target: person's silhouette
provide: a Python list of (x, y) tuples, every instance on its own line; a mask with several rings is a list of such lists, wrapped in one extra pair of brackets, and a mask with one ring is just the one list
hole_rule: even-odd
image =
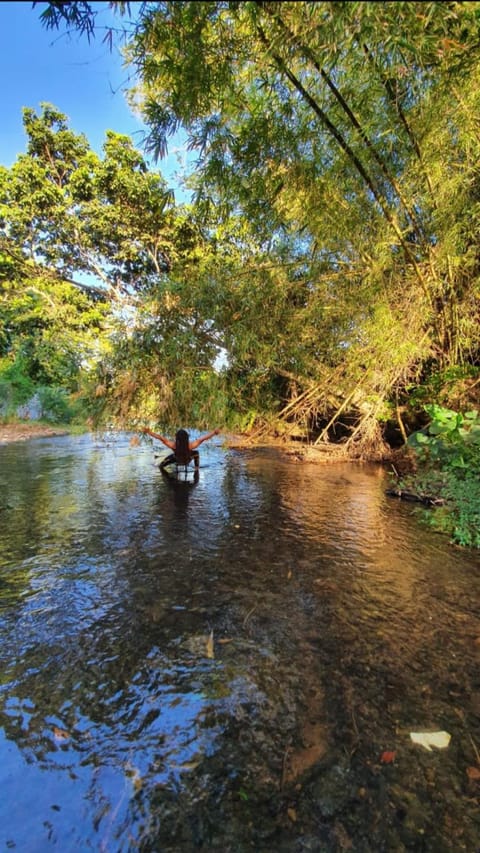
[(147, 428), (143, 428), (141, 432), (159, 440), (173, 452), (163, 459), (160, 465), (160, 470), (164, 470), (168, 465), (184, 466), (188, 466), (193, 459), (195, 468), (199, 469), (199, 454), (197, 448), (204, 442), (219, 434), (218, 428), (207, 434), (200, 437), (190, 443), (188, 431), (180, 428), (175, 435), (175, 442)]

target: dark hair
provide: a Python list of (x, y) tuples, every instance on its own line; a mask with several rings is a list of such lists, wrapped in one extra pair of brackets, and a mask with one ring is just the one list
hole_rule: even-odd
[(190, 458), (189, 443), (189, 435), (187, 431), (183, 429), (179, 429), (176, 434), (175, 439), (175, 454), (179, 460), (187, 460)]

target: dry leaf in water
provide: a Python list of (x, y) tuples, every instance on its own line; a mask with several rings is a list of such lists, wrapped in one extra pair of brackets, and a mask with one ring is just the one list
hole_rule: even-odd
[(384, 764), (394, 763), (396, 756), (396, 751), (385, 751), (381, 754), (380, 758), (380, 762)]
[(473, 781), (479, 781), (480, 779), (480, 768), (472, 766), (473, 767), (468, 767), (466, 771), (468, 778)]
[(213, 632), (212, 630), (208, 638), (206, 646), (206, 654), (207, 658), (213, 659), (214, 657), (214, 647)]
[(68, 732), (57, 727), (53, 727), (53, 733), (56, 740), (63, 741), (68, 740), (70, 736)]

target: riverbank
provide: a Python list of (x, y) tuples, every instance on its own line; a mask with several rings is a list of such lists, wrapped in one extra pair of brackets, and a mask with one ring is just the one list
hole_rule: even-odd
[(67, 434), (68, 430), (64, 428), (60, 427), (51, 426), (35, 422), (17, 422), (13, 423), (0, 424), (0, 445), (18, 441), (24, 441), (29, 439), (54, 436)]
[[(269, 440), (264, 434), (261, 438), (253, 438), (246, 435), (232, 434), (227, 432), (224, 437), (226, 448), (240, 450), (250, 450), (264, 447), (275, 448), (298, 462), (343, 462), (352, 460), (343, 445), (326, 444), (321, 446), (309, 445), (296, 441), (279, 440), (273, 437)], [(0, 423), (0, 445), (12, 442), (45, 437), (49, 437), (68, 434), (70, 430), (64, 426), (56, 426), (34, 421)], [(364, 461), (389, 461), (382, 453)]]

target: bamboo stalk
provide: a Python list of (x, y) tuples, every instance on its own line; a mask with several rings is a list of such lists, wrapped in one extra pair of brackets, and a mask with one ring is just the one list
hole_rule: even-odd
[(327, 425), (322, 431), (319, 436), (314, 443), (314, 446), (318, 444), (322, 441), (327, 433), (329, 428), (334, 424), (338, 417), (346, 407), (353, 398), (355, 394), (361, 386), (361, 383), (359, 383), (353, 390), (345, 399), (341, 406), (337, 410), (330, 420)]

